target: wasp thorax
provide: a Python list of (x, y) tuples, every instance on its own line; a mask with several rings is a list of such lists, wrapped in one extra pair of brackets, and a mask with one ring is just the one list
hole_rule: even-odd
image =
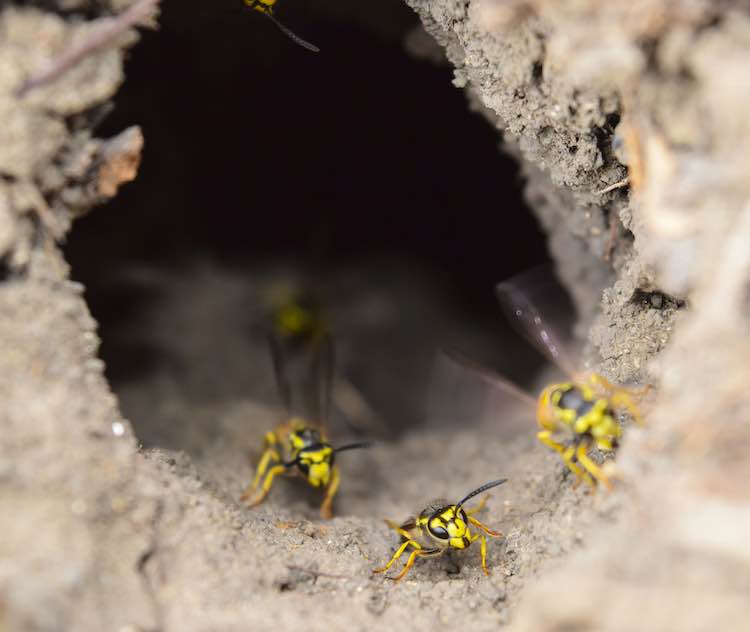
[(321, 433), (316, 429), (309, 426), (303, 426), (301, 425), (293, 430), (288, 437), (293, 450), (302, 450), (324, 443)]

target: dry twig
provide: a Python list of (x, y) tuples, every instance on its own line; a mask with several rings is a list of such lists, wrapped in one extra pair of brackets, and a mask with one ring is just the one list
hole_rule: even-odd
[(99, 20), (99, 24), (88, 37), (79, 42), (74, 43), (57, 58), (40, 71), (23, 82), (15, 91), (15, 96), (20, 99), (30, 91), (53, 81), (57, 79), (76, 65), (85, 57), (91, 54), (109, 43), (118, 36), (134, 25), (156, 7), (160, 0), (137, 0), (118, 16)]

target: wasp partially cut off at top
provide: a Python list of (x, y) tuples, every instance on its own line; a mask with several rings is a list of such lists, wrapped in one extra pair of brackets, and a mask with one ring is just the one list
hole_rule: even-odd
[[(408, 519), (399, 525), (387, 519), (385, 523), (401, 535), (401, 544), (385, 567), (375, 569), (373, 573), (384, 573), (410, 548), (410, 553), (406, 563), (400, 573), (391, 579), (399, 581), (406, 575), (417, 557), (435, 557), (440, 556), (450, 549), (461, 550), (467, 548), (476, 540), (480, 540), (481, 563), (484, 573), (489, 575), (486, 563), (486, 541), (485, 534), (491, 537), (498, 537), (502, 534), (491, 529), (472, 516), (484, 507), (486, 499), (477, 507), (472, 510), (464, 510), (463, 505), (472, 498), (498, 485), (505, 483), (508, 479), (500, 479), (488, 483), (474, 490), (459, 502), (454, 504), (444, 499), (438, 499), (431, 502), (416, 516)], [(481, 532), (471, 534), (470, 525), (477, 527)]]
[(536, 411), (536, 417), (541, 430), (536, 435), (540, 442), (559, 453), (564, 463), (578, 478), (593, 486), (599, 483), (610, 489), (611, 484), (601, 467), (588, 455), (593, 447), (609, 453), (615, 449), (622, 434), (619, 415), (626, 411), (638, 423), (643, 422), (637, 401), (650, 387), (634, 390), (613, 384), (597, 373), (578, 371), (552, 329), (528, 296), (533, 281), (538, 281), (539, 271), (533, 271), (497, 285), (496, 292), (499, 301), (511, 323), (567, 376), (567, 380), (547, 385), (536, 398), (493, 371), (479, 365), (452, 351), (447, 355), (476, 371), (491, 383)]
[(325, 495), (320, 511), (322, 517), (328, 519), (333, 517), (332, 503), (340, 483), (340, 473), (335, 461), (335, 455), (343, 451), (369, 447), (369, 443), (363, 442), (334, 447), (328, 441), (324, 429), (329, 413), (334, 360), (332, 342), (330, 336), (323, 337), (315, 348), (313, 358), (313, 379), (314, 389), (312, 405), (316, 408), (312, 421), (291, 414), (291, 388), (285, 372), (281, 347), (273, 335), (270, 341), (276, 381), (280, 396), (287, 412), (286, 421), (265, 435), (264, 450), (257, 467), (254, 480), (241, 496), (241, 500), (248, 501), (251, 507), (257, 506), (265, 499), (278, 475), (300, 475), (313, 487), (325, 490)]
[(319, 48), (303, 39), (298, 36), (276, 18), (273, 12), (276, 4), (279, 0), (244, 0), (244, 3), (249, 7), (265, 15), (285, 34), (297, 44), (313, 52), (319, 52)]

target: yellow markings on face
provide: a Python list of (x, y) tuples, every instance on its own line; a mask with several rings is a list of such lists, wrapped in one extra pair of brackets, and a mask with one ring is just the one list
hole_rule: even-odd
[(429, 517), (420, 518), (418, 525), (427, 531), (431, 537), (437, 541), (440, 546), (444, 547), (448, 546), (458, 549), (462, 549), (466, 548), (471, 544), (472, 538), (464, 514), (454, 506), (449, 506), (440, 513)]
[(333, 450), (331, 446), (323, 445), (314, 450), (305, 450), (298, 456), (300, 467), (306, 475), (308, 483), (314, 487), (327, 486), (331, 476), (332, 460)]

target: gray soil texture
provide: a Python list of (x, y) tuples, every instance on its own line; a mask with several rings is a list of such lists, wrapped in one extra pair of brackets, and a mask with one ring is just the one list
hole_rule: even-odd
[[(276, 265), (241, 276), (217, 266), (189, 262), (172, 271), (131, 270), (124, 282), (147, 288), (155, 298), (122, 333), (130, 344), (158, 348), (163, 363), (109, 385), (99, 358), (97, 326), (58, 246), (75, 221), (136, 176), (143, 137), (136, 127), (104, 140), (91, 130), (124, 79), (123, 57), (138, 38), (135, 26), (147, 28), (158, 22), (157, 2), (58, 0), (1, 6), (0, 16), (0, 469), (0, 631), (112, 630), (120, 632), (163, 631), (441, 629), (577, 632), (747, 630), (750, 607), (750, 297), (750, 11), (743, 0), (407, 0), (424, 25), (407, 43), (414, 53), (450, 62), (470, 108), (483, 113), (522, 168), (526, 198), (545, 230), (557, 273), (576, 302), (589, 366), (619, 384), (651, 384), (641, 428), (629, 424), (615, 461), (605, 465), (615, 484), (612, 493), (576, 486), (556, 455), (536, 443), (533, 411), (497, 403), (484, 384), (434, 357), (432, 342), (463, 336), (480, 347), (484, 333), (446, 309), (438, 289), (393, 273), (331, 306), (344, 326), (334, 393), (355, 381), (385, 415), (424, 420), (396, 437), (383, 436), (372, 449), (341, 453), (342, 484), (330, 522), (318, 518), (319, 493), (297, 480), (278, 480), (265, 504), (250, 510), (238, 501), (260, 454), (263, 435), (283, 418), (263, 335), (245, 337), (240, 313), (262, 312), (267, 289), (295, 274)], [(478, 544), (448, 557), (420, 560), (399, 584), (374, 574), (399, 544), (382, 519), (401, 521), (437, 496), (457, 500), (484, 482), (504, 476), (509, 482), (492, 491), (479, 520), (504, 534), (488, 544), (489, 577), (481, 569)], [(28, 82), (73, 45), (113, 25), (116, 16), (145, 7), (132, 26), (84, 54), (52, 80)], [(331, 283), (350, 288), (371, 272), (332, 275)], [(414, 349), (407, 332), (428, 322), (431, 330)], [(399, 402), (389, 398), (395, 380), (411, 387)], [(345, 426), (333, 443), (350, 441)]]

